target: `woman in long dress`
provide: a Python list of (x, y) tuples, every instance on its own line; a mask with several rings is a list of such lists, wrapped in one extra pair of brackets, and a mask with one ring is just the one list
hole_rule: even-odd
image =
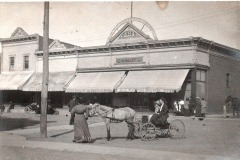
[(89, 114), (88, 111), (88, 106), (83, 104), (79, 104), (79, 105), (74, 106), (71, 111), (71, 114), (70, 125), (74, 123), (74, 138), (73, 142), (81, 143), (86, 142), (91, 142), (91, 137), (88, 125), (86, 119), (87, 119)]

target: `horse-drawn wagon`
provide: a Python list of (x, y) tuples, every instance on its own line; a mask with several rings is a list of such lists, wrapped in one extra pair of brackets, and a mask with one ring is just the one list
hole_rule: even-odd
[(158, 125), (154, 125), (153, 123), (149, 122), (149, 117), (146, 123), (142, 121), (137, 121), (134, 119), (135, 115), (135, 111), (132, 109), (128, 107), (116, 109), (114, 109), (110, 107), (98, 104), (94, 104), (89, 106), (90, 112), (89, 110), (89, 115), (92, 116), (97, 113), (97, 114), (103, 118), (107, 128), (107, 140), (111, 140), (110, 127), (110, 123), (116, 123), (125, 121), (128, 125), (129, 127), (129, 131), (127, 137), (127, 139), (133, 139), (133, 137), (141, 137), (142, 140), (151, 140), (155, 138), (157, 136), (164, 137), (168, 135), (170, 135), (171, 138), (175, 139), (179, 139), (184, 137), (185, 130), (185, 126), (183, 122), (182, 121), (177, 119), (172, 121), (171, 123), (166, 123), (166, 124), (162, 126)]
[(174, 120), (169, 123), (167, 122), (163, 125), (157, 125), (150, 122), (150, 118), (149, 117), (147, 122), (134, 122), (134, 133), (133, 133), (135, 137), (139, 137), (143, 140), (152, 140), (157, 137), (165, 137), (169, 135), (172, 139), (180, 139), (184, 137), (185, 131), (185, 126), (183, 122), (181, 120), (177, 119)]

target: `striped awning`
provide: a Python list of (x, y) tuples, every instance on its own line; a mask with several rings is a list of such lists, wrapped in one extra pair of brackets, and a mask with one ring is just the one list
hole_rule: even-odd
[(116, 87), (119, 86), (119, 85), (125, 76), (125, 72), (123, 71), (119, 71), (121, 72), (103, 72), (83, 73), (78, 73), (74, 80), (70, 83), (66, 90), (66, 92), (70, 92), (89, 93), (100, 93), (113, 92)]
[(183, 83), (189, 71), (189, 69), (180, 69), (178, 70), (159, 70), (139, 71), (129, 71), (128, 75), (126, 77), (123, 82), (116, 90), (116, 92), (153, 92), (151, 93), (158, 92), (172, 92), (176, 91), (177, 92), (180, 90)]
[[(49, 73), (49, 80), (48, 87), (48, 91), (65, 91), (65, 88), (68, 83), (74, 78), (75, 74), (75, 72), (55, 72), (53, 73)], [(22, 90), (25, 91), (41, 91), (42, 89), (42, 73), (35, 73), (31, 78), (27, 84), (23, 86)]]
[(0, 74), (0, 90), (20, 90), (23, 85), (27, 82), (32, 75), (34, 73), (24, 73), (26, 72), (17, 73), (13, 72), (15, 73), (6, 73)]

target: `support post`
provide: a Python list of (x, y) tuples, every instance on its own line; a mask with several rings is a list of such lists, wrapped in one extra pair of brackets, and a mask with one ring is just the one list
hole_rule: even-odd
[(48, 89), (49, 71), (48, 50), (49, 28), (49, 2), (44, 2), (44, 26), (43, 30), (44, 34), (43, 45), (43, 73), (42, 82), (41, 101), (41, 106), (40, 125), (40, 135), (42, 138), (46, 138), (47, 136), (47, 107)]
[(192, 96), (194, 106), (193, 107), (196, 112), (196, 95), (197, 97), (196, 92), (197, 88), (196, 79), (196, 74), (197, 70), (198, 69), (194, 68), (191, 73), (191, 98)]

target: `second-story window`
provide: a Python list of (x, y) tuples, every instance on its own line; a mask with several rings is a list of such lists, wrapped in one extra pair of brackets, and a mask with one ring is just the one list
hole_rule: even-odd
[(206, 80), (206, 71), (202, 70), (197, 70), (197, 74), (196, 77), (197, 75), (196, 80), (199, 81), (205, 82)]
[(14, 70), (15, 61), (15, 57), (10, 57), (9, 70), (12, 71)]
[(24, 69), (25, 70), (29, 69), (29, 56), (24, 56), (24, 63), (23, 61), (24, 65), (23, 63)]

